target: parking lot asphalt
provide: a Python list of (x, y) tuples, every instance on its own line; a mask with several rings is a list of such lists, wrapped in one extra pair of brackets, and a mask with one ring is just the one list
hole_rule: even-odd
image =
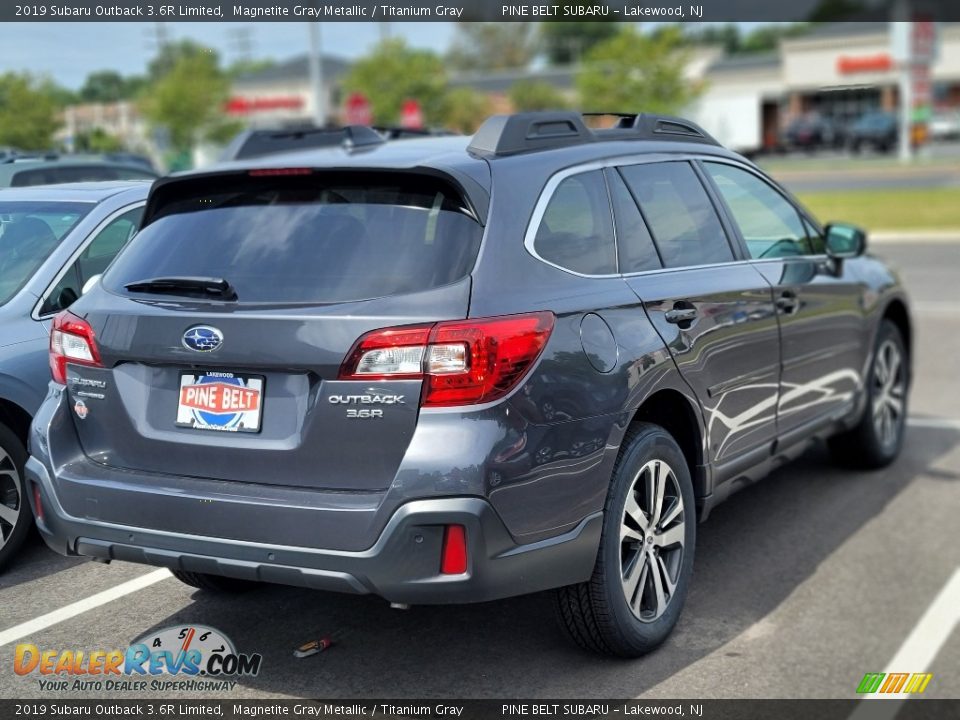
[[(594, 657), (568, 644), (552, 620), (552, 596), (545, 594), (479, 605), (392, 610), (383, 600), (272, 586), (231, 597), (206, 595), (168, 577), (27, 634), (21, 640), (11, 639), (10, 629), (156, 570), (118, 562), (108, 566), (56, 556), (35, 537), (0, 580), (0, 698), (133, 697), (123, 692), (41, 692), (36, 676), (18, 677), (11, 670), (15, 643), (31, 642), (43, 649), (102, 650), (123, 648), (149, 630), (193, 622), (221, 629), (243, 651), (263, 654), (262, 672), (225, 693), (183, 692), (181, 697), (243, 697), (656, 698), (773, 697), (851, 698), (866, 671), (932, 672), (924, 697), (960, 697), (960, 629), (949, 587), (960, 566), (960, 363), (960, 244), (907, 242), (878, 245), (875, 251), (901, 268), (916, 306), (915, 378), (910, 425), (903, 456), (890, 468), (868, 474), (834, 468), (823, 448), (815, 448), (801, 459), (733, 497), (700, 526), (692, 589), (677, 629), (661, 649), (641, 660), (625, 661)], [(297, 660), (292, 651), (305, 640), (336, 632), (340, 643), (321, 655)], [(887, 667), (894, 658), (924, 666)]]

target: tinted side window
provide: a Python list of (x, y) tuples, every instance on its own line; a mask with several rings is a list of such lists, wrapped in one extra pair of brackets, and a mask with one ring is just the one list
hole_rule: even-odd
[(107, 266), (132, 237), (138, 228), (144, 210), (143, 206), (131, 210), (117, 217), (100, 230), (48, 295), (40, 311), (42, 315), (60, 311), (68, 307), (79, 297), (86, 282), (94, 276), (103, 273)]
[(534, 243), (538, 255), (544, 259), (569, 270), (590, 275), (612, 274), (617, 272), (615, 244), (610, 204), (605, 182), (600, 170), (567, 177), (556, 187), (543, 216)]
[(621, 169), (623, 176), (639, 204), (666, 267), (679, 267), (727, 262), (734, 259), (733, 252), (711, 201), (692, 167), (687, 162), (667, 162), (627, 166)]
[(633, 197), (619, 174), (613, 169), (607, 176), (615, 215), (620, 273), (630, 273), (659, 269), (662, 265), (652, 238)]
[(716, 184), (744, 238), (751, 257), (756, 258), (774, 258), (811, 254), (818, 251), (804, 224), (795, 208), (779, 193), (760, 178), (742, 169), (722, 163), (705, 162), (704, 166)]

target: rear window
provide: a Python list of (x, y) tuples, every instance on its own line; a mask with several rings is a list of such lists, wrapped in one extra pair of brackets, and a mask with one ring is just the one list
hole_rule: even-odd
[(336, 303), (421, 291), (452, 283), (466, 276), (472, 269), (479, 250), (482, 228), (453, 189), (432, 178), (397, 175), (387, 178), (350, 178), (313, 176), (292, 178), (216, 178), (209, 184), (213, 192), (179, 197), (163, 206), (152, 221), (137, 234), (104, 277), (104, 285), (113, 292), (126, 293), (125, 284), (158, 277), (195, 276), (222, 278), (232, 284), (241, 304)]

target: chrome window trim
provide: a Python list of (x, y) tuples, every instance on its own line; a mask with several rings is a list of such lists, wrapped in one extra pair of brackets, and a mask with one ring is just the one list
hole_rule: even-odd
[(135, 209), (146, 205), (146, 200), (140, 200), (126, 205), (112, 212), (91, 230), (54, 277), (40, 296), (31, 313), (31, 319), (39, 321), (48, 320), (57, 314), (56, 312), (48, 313), (41, 315), (40, 310), (54, 289), (91, 243), (108, 225), (119, 217)]
[[(682, 271), (690, 269), (713, 268), (752, 262), (750, 258), (693, 266), (686, 266), (648, 270), (633, 273), (595, 274), (586, 274), (578, 272), (549, 261), (537, 253), (534, 244), (537, 232), (548, 205), (558, 185), (569, 177), (597, 170), (637, 165), (667, 162), (695, 162), (711, 156), (704, 156), (687, 153), (652, 153), (644, 156), (630, 155), (622, 155), (589, 162), (562, 169), (551, 175), (539, 196), (524, 236), (524, 247), (531, 256), (540, 262), (577, 277), (595, 279), (630, 278), (656, 273)], [(742, 164), (718, 155), (718, 159), (726, 161), (741, 168)], [(608, 199), (613, 214), (613, 205), (608, 186)], [(614, 237), (616, 242), (616, 218), (614, 217)], [(796, 207), (795, 203), (789, 202), (792, 206)]]

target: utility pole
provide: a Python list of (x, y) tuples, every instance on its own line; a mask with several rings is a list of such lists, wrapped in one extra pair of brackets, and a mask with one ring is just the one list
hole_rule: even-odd
[(322, 60), (320, 23), (308, 23), (309, 37), (310, 41), (308, 61), (311, 93), (313, 100), (313, 118), (315, 126), (320, 127), (326, 125), (326, 108)]
[(899, 120), (899, 160), (907, 164), (912, 158), (912, 139), (911, 135), (913, 102), (912, 91), (912, 76), (914, 61), (912, 43), (912, 24), (910, 20), (910, 10), (907, 0), (897, 0), (893, 8), (890, 32), (891, 54), (898, 64)]
[(382, 43), (390, 38), (391, 31), (389, 22), (379, 22), (378, 25), (379, 26), (380, 42)]
[(228, 30), (228, 36), (232, 45), (237, 63), (249, 63), (253, 57), (253, 27), (239, 27)]

